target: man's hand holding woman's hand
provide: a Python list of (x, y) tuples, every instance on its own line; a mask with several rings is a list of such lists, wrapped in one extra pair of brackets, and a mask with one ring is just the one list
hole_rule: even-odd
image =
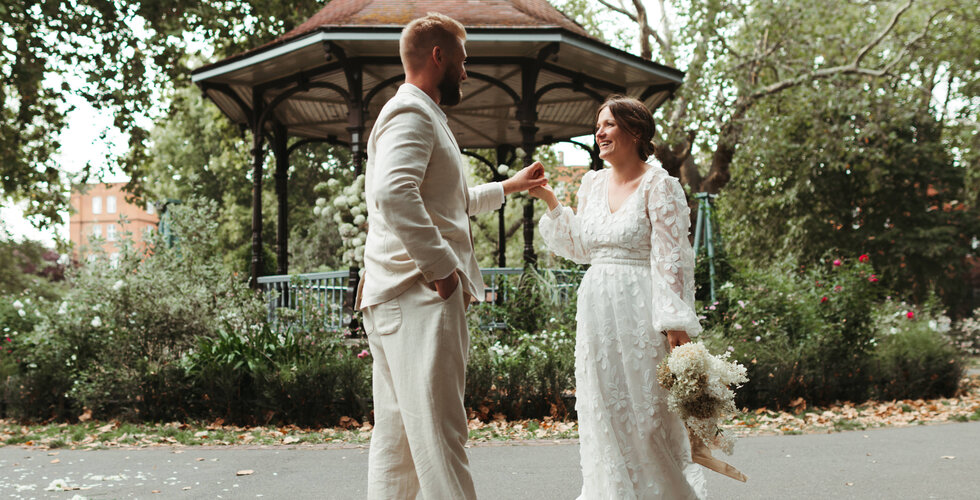
[(525, 191), (548, 184), (544, 174), (544, 166), (539, 162), (535, 162), (531, 165), (524, 168), (512, 177), (503, 181), (502, 183), (505, 195), (517, 192)]

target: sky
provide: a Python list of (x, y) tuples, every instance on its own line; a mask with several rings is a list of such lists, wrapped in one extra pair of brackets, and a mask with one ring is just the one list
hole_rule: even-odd
[[(61, 149), (55, 159), (63, 171), (69, 174), (78, 173), (89, 161), (97, 167), (106, 165), (106, 153), (121, 154), (125, 152), (125, 139), (112, 126), (112, 117), (110, 113), (95, 109), (82, 98), (75, 95), (69, 104), (76, 107), (68, 116), (67, 126), (60, 137)], [(24, 216), (25, 202), (12, 206), (0, 207), (0, 229), (5, 228), (16, 240), (31, 239), (53, 246), (56, 236), (68, 241), (68, 212), (63, 213), (65, 222), (45, 231), (40, 231), (33, 227)], [(556, 150), (563, 153), (566, 165), (587, 165), (590, 160), (588, 154), (577, 146), (562, 143), (555, 146)], [(110, 173), (103, 181), (108, 182), (128, 181), (127, 177), (118, 173)], [(645, 2), (651, 18), (658, 17), (659, 9), (652, 0)], [(102, 131), (108, 131), (108, 140), (99, 139)], [(582, 137), (581, 142), (591, 143), (591, 137)], [(652, 18), (651, 23), (658, 22)]]

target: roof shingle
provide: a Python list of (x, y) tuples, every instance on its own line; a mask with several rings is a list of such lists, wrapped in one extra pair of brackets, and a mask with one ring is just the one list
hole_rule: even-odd
[(432, 12), (439, 12), (455, 19), (467, 27), (508, 28), (529, 28), (558, 27), (583, 36), (589, 36), (582, 27), (556, 9), (546, 0), (332, 0), (321, 10), (299, 26), (280, 37), (278, 41), (288, 40), (311, 32), (321, 27), (380, 26), (403, 26), (412, 20)]

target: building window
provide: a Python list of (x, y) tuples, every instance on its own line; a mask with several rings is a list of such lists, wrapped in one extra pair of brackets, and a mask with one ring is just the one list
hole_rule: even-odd
[(120, 254), (117, 252), (115, 252), (110, 254), (109, 259), (110, 257), (110, 266), (113, 268), (117, 268), (119, 264), (119, 260)]
[(148, 202), (146, 205), (146, 213), (151, 215), (155, 214), (155, 206), (152, 202)]
[(116, 196), (106, 196), (106, 213), (116, 213)]
[(102, 236), (101, 225), (99, 224), (92, 224), (91, 229), (91, 237), (93, 238), (97, 238)]
[(102, 198), (97, 196), (92, 198), (92, 214), (102, 214)]
[(106, 226), (106, 239), (109, 241), (116, 241), (117, 237), (117, 229), (114, 223)]

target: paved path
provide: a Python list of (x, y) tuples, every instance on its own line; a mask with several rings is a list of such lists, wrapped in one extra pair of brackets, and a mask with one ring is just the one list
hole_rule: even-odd
[[(364, 499), (366, 448), (336, 449), (285, 448), (163, 448), (87, 451), (44, 451), (4, 446), (0, 450), (0, 499), (13, 498), (213, 498)], [(734, 499), (857, 498), (980, 499), (980, 422), (974, 422), (813, 435), (753, 437), (740, 440), (730, 461), (750, 477), (745, 485), (708, 471), (711, 498)], [(476, 446), (469, 450), (477, 490), (482, 499), (573, 499), (580, 488), (577, 443)], [(74, 491), (46, 491), (57, 481), (86, 489)], [(252, 469), (252, 475), (236, 476), (237, 470)]]

